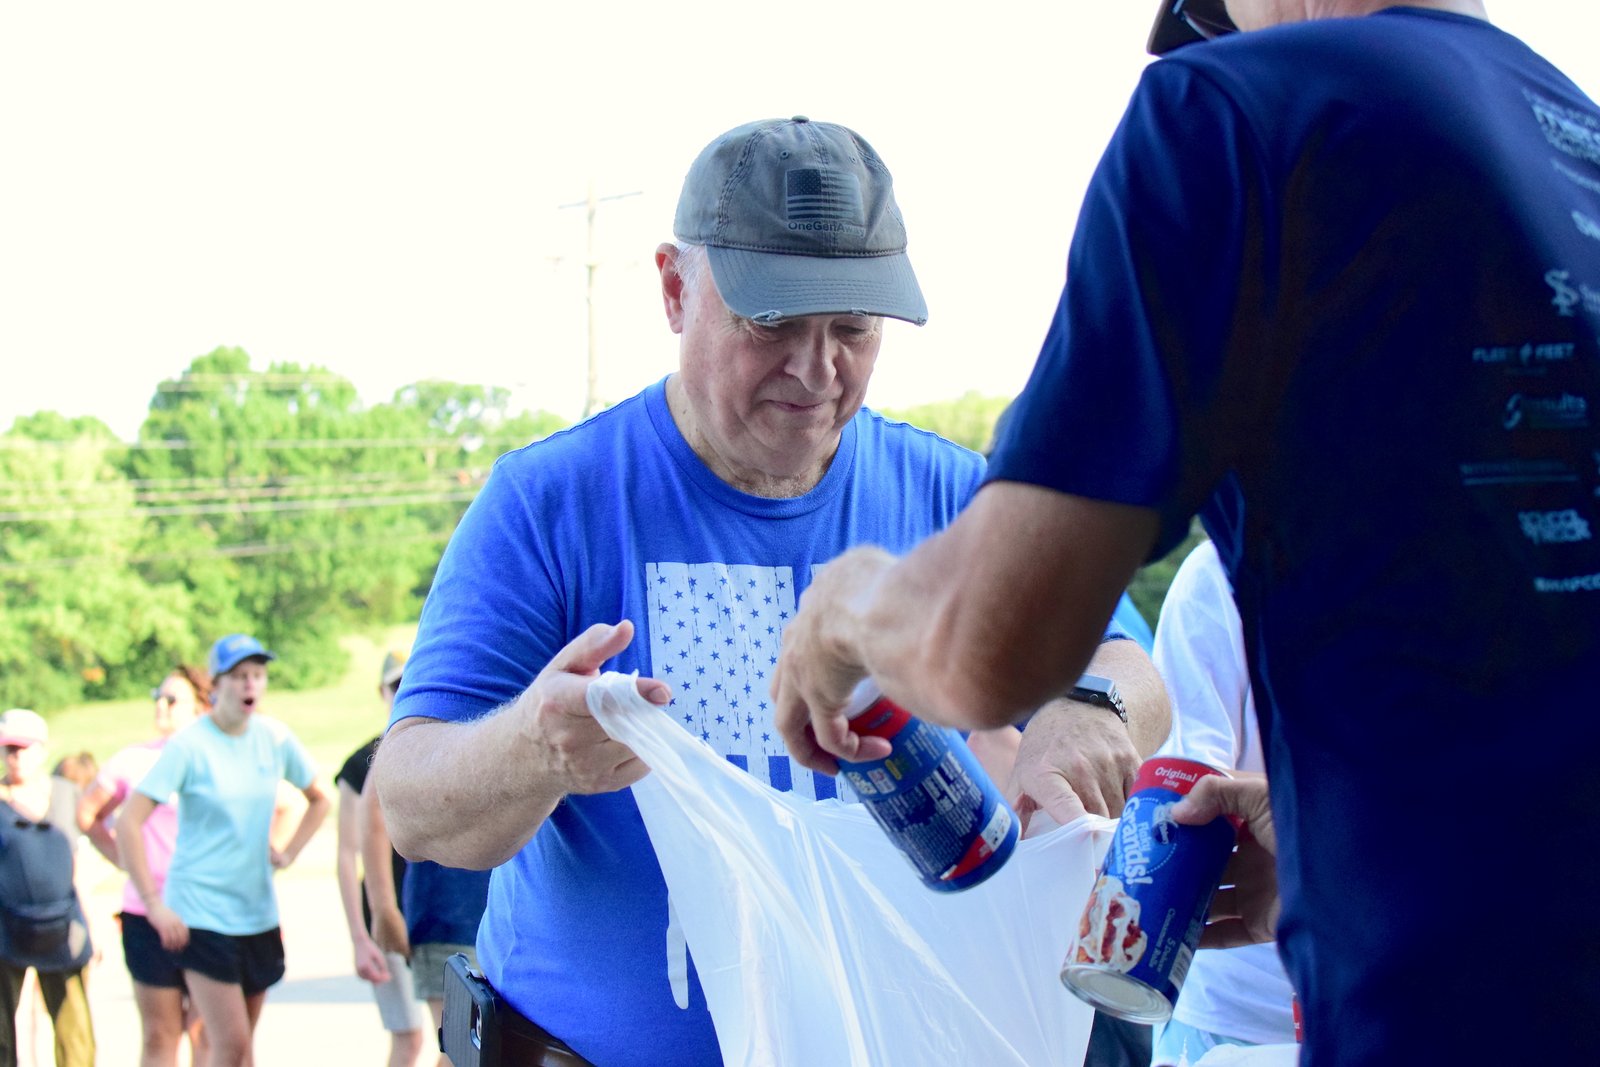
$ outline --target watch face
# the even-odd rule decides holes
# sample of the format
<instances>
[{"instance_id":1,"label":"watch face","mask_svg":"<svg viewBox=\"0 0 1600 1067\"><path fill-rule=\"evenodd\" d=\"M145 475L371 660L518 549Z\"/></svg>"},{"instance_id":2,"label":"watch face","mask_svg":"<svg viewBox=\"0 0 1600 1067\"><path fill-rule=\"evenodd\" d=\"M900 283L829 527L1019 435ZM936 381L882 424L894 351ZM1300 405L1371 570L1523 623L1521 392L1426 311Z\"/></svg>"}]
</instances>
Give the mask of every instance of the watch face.
<instances>
[{"instance_id":1,"label":"watch face","mask_svg":"<svg viewBox=\"0 0 1600 1067\"><path fill-rule=\"evenodd\" d=\"M1114 682L1108 679L1090 675L1083 675L1068 695L1071 699L1095 704L1113 711L1126 723L1127 713Z\"/></svg>"},{"instance_id":2,"label":"watch face","mask_svg":"<svg viewBox=\"0 0 1600 1067\"><path fill-rule=\"evenodd\" d=\"M1109 705L1118 699L1115 683L1109 679L1098 676L1085 674L1078 679L1072 691L1075 698Z\"/></svg>"}]
</instances>

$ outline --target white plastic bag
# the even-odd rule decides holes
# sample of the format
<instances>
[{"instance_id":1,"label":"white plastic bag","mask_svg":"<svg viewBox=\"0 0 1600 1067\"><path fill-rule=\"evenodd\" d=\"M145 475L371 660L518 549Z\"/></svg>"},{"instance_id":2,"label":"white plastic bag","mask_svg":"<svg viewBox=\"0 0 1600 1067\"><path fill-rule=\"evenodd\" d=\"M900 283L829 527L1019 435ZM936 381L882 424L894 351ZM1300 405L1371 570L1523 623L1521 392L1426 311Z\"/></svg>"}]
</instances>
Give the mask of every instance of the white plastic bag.
<instances>
[{"instance_id":1,"label":"white plastic bag","mask_svg":"<svg viewBox=\"0 0 1600 1067\"><path fill-rule=\"evenodd\" d=\"M633 788L706 995L725 1064L923 1067L931 1063L1078 1067L1083 1061L1093 1012L1063 988L1058 975L1114 823L1092 816L1020 843L1002 871L977 887L950 895L929 890L861 805L811 801L773 790L727 762L637 694L633 676L608 672L589 686L588 704L602 726L653 769Z\"/></svg>"}]
</instances>

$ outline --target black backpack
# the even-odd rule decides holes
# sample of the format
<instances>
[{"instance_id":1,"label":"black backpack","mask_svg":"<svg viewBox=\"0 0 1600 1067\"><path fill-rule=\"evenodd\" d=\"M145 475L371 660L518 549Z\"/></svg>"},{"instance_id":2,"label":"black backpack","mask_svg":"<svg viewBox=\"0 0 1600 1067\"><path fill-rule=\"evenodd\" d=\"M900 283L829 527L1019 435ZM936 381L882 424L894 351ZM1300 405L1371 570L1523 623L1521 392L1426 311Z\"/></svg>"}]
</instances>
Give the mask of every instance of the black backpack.
<instances>
[{"instance_id":1,"label":"black backpack","mask_svg":"<svg viewBox=\"0 0 1600 1067\"><path fill-rule=\"evenodd\" d=\"M74 852L64 832L49 823L28 820L8 804L0 803L0 959L16 967L32 967L45 972L71 971L84 966L92 956L87 927L73 882Z\"/></svg>"}]
</instances>

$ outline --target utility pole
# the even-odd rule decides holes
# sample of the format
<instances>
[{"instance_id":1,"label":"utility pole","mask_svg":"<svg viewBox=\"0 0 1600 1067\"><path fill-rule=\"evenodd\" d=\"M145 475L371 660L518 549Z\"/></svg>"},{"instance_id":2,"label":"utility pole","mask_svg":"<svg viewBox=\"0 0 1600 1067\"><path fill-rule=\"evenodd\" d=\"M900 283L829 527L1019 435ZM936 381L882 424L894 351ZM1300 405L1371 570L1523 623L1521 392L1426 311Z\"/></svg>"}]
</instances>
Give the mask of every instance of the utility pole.
<instances>
[{"instance_id":1,"label":"utility pole","mask_svg":"<svg viewBox=\"0 0 1600 1067\"><path fill-rule=\"evenodd\" d=\"M641 195L641 190L601 197L597 196L592 181L588 187L585 201L558 205L562 209L584 207L586 214L586 290L587 382L582 417L586 418L594 412L598 405L597 313L596 300L596 274L600 263L596 247L596 224L597 208L600 203Z\"/></svg>"}]
</instances>

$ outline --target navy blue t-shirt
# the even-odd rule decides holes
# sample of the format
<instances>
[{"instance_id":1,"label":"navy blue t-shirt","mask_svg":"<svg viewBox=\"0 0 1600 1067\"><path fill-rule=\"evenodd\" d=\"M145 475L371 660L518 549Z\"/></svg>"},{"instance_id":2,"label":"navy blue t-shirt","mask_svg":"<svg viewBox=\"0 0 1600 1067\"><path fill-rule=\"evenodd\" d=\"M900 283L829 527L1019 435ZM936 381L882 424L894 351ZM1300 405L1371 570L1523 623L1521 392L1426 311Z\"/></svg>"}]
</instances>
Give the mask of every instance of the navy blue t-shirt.
<instances>
[{"instance_id":1,"label":"navy blue t-shirt","mask_svg":"<svg viewBox=\"0 0 1600 1067\"><path fill-rule=\"evenodd\" d=\"M416 861L409 864L405 872L402 893L402 911L407 923L409 939L413 945L430 944L474 945L487 900L492 871L450 868L430 861Z\"/></svg>"},{"instance_id":2,"label":"navy blue t-shirt","mask_svg":"<svg viewBox=\"0 0 1600 1067\"><path fill-rule=\"evenodd\" d=\"M1600 747L1600 441L1594 408L1600 393L1600 112L1570 81L1511 36L1465 16L1399 7L1363 18L1305 22L1186 48L1149 68L1094 178L1075 232L1063 299L1034 373L994 454L988 475L1159 511L1158 555L1175 546L1198 510L1230 571L1243 620L1280 836L1281 945L1306 1009L1307 1064L1582 1062L1590 1056L1600 988L1600 790L1590 765Z\"/></svg>"}]
</instances>

